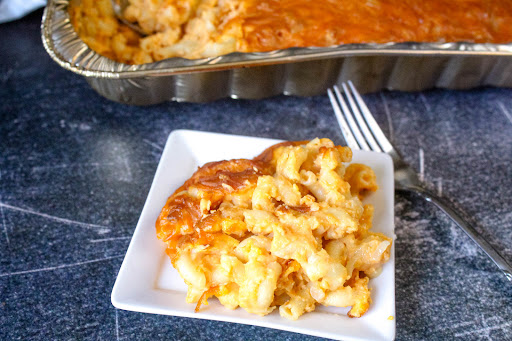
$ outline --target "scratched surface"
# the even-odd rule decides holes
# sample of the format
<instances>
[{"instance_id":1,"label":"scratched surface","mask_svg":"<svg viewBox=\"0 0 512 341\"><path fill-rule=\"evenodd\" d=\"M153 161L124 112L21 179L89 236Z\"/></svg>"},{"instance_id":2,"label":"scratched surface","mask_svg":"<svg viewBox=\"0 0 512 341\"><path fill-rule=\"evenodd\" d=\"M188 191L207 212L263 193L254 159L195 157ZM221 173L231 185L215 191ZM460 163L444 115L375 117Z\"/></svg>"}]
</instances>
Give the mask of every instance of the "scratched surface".
<instances>
[{"instance_id":1,"label":"scratched surface","mask_svg":"<svg viewBox=\"0 0 512 341\"><path fill-rule=\"evenodd\" d=\"M110 304L110 292L150 186L165 141L172 130L181 128L295 140L324 136L343 144L327 97L299 98L278 97L259 101L224 100L204 105L171 103L144 108L119 105L99 97L83 79L60 68L46 56L39 38L40 11L20 21L0 26L0 242L0 340L98 339L103 340L182 340L195 339L260 340L313 340L317 338L263 328L208 321L144 314L117 310ZM455 200L483 235L512 263L512 89L481 89L467 92L437 90L420 93L383 92L364 96L382 128L430 187L440 195ZM412 195L396 195L396 246L397 340L442 339L479 340L512 340L512 286L478 248L440 210Z\"/></svg>"}]
</instances>

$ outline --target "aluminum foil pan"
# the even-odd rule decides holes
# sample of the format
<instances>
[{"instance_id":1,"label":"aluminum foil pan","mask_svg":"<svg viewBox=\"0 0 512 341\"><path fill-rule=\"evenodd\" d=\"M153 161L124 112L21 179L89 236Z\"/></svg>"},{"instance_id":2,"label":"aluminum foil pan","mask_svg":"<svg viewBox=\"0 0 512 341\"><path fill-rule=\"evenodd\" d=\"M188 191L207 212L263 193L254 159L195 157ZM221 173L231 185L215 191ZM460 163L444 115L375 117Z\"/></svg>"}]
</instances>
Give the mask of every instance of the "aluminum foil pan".
<instances>
[{"instance_id":1,"label":"aluminum foil pan","mask_svg":"<svg viewBox=\"0 0 512 341\"><path fill-rule=\"evenodd\" d=\"M79 38L70 21L67 8L71 0L50 0L44 12L42 22L42 41L49 55L62 67L85 77L91 86L100 94L112 100L127 104L148 105L170 100L194 102L205 102L227 97L251 99L258 99L280 94L308 96L324 93L329 86L351 79L362 92L370 92L385 89L416 91L435 87L464 89L485 85L512 87L512 44L434 43L354 44L323 48L296 48L260 53L233 53L218 57L192 60L174 58L143 65L129 65L116 62L94 52Z\"/></svg>"}]
</instances>

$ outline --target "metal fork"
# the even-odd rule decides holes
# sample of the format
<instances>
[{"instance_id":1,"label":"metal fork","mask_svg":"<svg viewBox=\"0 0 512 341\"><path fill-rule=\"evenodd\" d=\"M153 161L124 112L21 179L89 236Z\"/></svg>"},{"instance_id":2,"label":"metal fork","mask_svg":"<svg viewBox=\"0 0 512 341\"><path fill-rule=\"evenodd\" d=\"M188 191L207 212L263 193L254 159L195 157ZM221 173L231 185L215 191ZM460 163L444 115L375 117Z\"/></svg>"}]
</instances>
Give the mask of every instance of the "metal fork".
<instances>
[{"instance_id":1,"label":"metal fork","mask_svg":"<svg viewBox=\"0 0 512 341\"><path fill-rule=\"evenodd\" d=\"M363 100L350 80L347 84L342 82L343 96L338 87L334 86L332 90L328 88L328 95L344 137L349 147L355 150L363 150L387 153L393 159L395 186L395 190L418 193L428 201L433 203L442 210L487 254L506 276L508 280L512 281L512 266L466 221L462 217L460 213L455 210L449 201L436 195L426 188L412 168L404 162L402 158L382 132Z\"/></svg>"}]
</instances>

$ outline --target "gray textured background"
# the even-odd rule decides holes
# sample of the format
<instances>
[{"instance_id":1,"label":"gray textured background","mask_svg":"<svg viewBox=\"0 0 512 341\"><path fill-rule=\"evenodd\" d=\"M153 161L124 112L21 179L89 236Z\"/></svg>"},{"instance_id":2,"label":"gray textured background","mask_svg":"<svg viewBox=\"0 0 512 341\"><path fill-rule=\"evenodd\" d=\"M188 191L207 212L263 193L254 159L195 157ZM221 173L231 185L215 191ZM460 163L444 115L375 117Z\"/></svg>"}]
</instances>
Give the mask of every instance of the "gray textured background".
<instances>
[{"instance_id":1,"label":"gray textured background","mask_svg":"<svg viewBox=\"0 0 512 341\"><path fill-rule=\"evenodd\" d=\"M257 340L261 339L312 340L316 338L276 330L225 323L145 314L117 310L110 304L110 292L150 186L165 141L172 130L181 128L293 140L322 136L343 144L327 97L298 98L278 97L259 101L225 100L207 104L168 103L144 108L124 106L100 98L81 78L58 67L44 52L39 36L40 10L27 18L0 27L0 340L96 339L105 340L183 340L196 339ZM512 263L512 89L480 89L466 92L438 90L415 93L386 92L364 96L386 134L431 187L441 195L455 200L486 238ZM415 196L396 195L396 248L397 340L440 339L485 340L512 340L512 286L485 255L439 210Z\"/></svg>"}]
</instances>

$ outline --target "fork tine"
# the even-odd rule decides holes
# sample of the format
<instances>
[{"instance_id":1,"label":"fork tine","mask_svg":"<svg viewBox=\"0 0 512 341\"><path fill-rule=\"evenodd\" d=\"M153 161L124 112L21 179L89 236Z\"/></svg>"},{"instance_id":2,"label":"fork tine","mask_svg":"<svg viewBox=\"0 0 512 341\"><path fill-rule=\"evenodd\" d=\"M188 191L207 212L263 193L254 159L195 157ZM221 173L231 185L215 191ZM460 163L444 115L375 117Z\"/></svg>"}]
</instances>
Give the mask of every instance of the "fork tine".
<instances>
[{"instance_id":1,"label":"fork tine","mask_svg":"<svg viewBox=\"0 0 512 341\"><path fill-rule=\"evenodd\" d=\"M347 123L342 114L340 106L337 101L336 98L331 89L328 89L327 92L336 117L340 127L343 136L348 146L353 149L359 150L360 148L351 131Z\"/></svg>"},{"instance_id":2,"label":"fork tine","mask_svg":"<svg viewBox=\"0 0 512 341\"><path fill-rule=\"evenodd\" d=\"M372 151L382 152L382 150L378 143L375 140L366 123L361 115L360 111L353 98L350 91L347 87L346 83L343 81L342 86L343 90L347 98L353 114L367 142L371 147ZM363 101L361 97L359 96L360 101ZM352 87L350 88L353 90L356 88Z\"/></svg>"},{"instance_id":3,"label":"fork tine","mask_svg":"<svg viewBox=\"0 0 512 341\"><path fill-rule=\"evenodd\" d=\"M383 133L378 124L375 120L370 111L363 100L351 81L349 79L348 83L360 108L363 116L367 123L367 124L378 142L382 148L383 151L387 153L392 152L394 149L389 141Z\"/></svg>"},{"instance_id":4,"label":"fork tine","mask_svg":"<svg viewBox=\"0 0 512 341\"><path fill-rule=\"evenodd\" d=\"M333 88L337 98L340 104L345 118L351 130L351 131L359 145L360 149L367 150L371 150L367 143L365 139L362 135L360 130L353 118L353 115L351 111L348 107L338 87L335 85Z\"/></svg>"}]
</instances>

